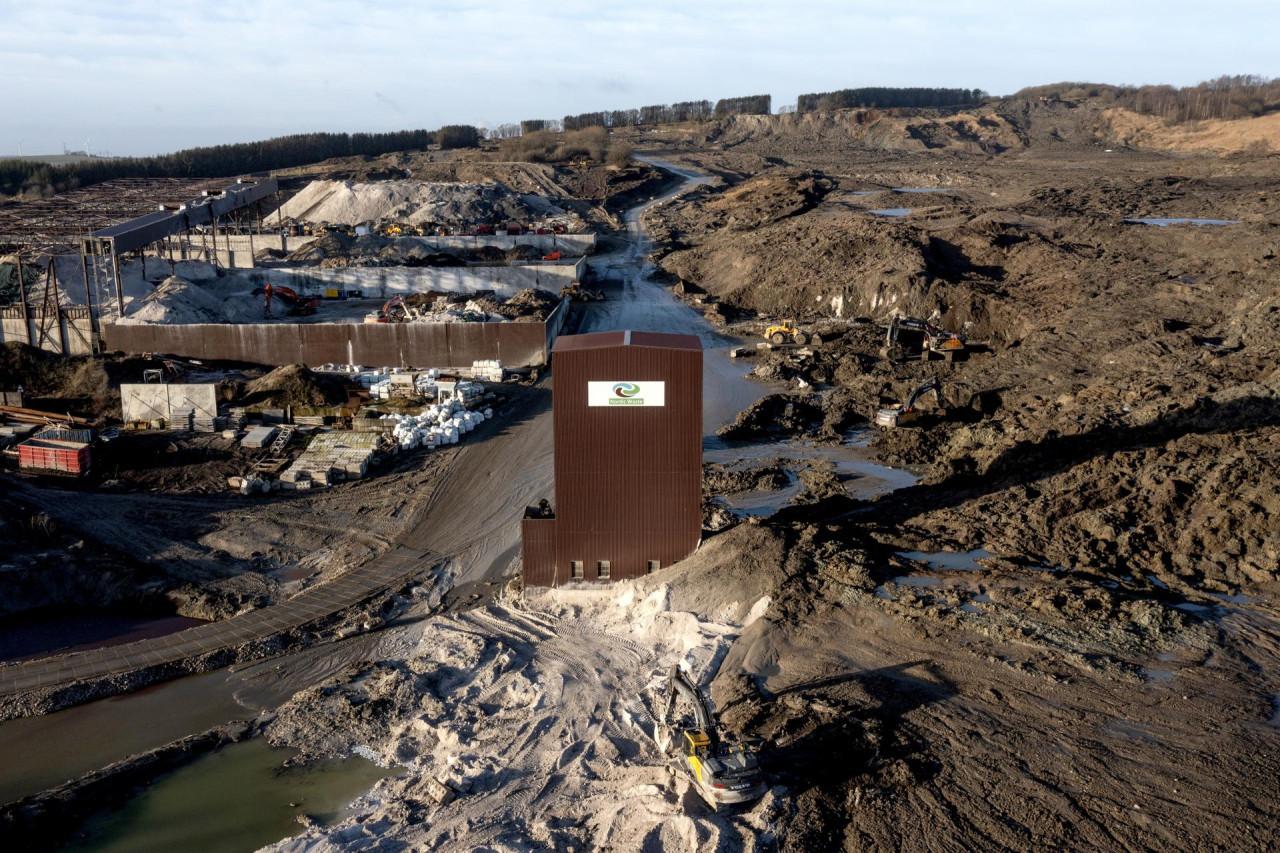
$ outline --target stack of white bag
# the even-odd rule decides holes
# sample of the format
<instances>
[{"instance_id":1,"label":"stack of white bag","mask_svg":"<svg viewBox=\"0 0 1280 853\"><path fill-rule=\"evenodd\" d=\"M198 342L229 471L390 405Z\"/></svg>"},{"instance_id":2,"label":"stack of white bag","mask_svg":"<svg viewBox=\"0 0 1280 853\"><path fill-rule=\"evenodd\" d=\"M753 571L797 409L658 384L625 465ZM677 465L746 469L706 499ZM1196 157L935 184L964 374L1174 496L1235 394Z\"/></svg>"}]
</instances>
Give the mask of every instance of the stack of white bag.
<instances>
[{"instance_id":1,"label":"stack of white bag","mask_svg":"<svg viewBox=\"0 0 1280 853\"><path fill-rule=\"evenodd\" d=\"M419 393L435 395L436 385L440 375L440 371L435 368L431 368L423 372L418 373L415 379L415 386Z\"/></svg>"},{"instance_id":2,"label":"stack of white bag","mask_svg":"<svg viewBox=\"0 0 1280 853\"><path fill-rule=\"evenodd\" d=\"M465 410L456 400L443 404L429 406L419 415L385 415L382 419L396 422L391 434L402 449L420 447L431 448L458 443L461 434L469 432L485 420L493 417L492 408L485 409L483 413Z\"/></svg>"}]
</instances>

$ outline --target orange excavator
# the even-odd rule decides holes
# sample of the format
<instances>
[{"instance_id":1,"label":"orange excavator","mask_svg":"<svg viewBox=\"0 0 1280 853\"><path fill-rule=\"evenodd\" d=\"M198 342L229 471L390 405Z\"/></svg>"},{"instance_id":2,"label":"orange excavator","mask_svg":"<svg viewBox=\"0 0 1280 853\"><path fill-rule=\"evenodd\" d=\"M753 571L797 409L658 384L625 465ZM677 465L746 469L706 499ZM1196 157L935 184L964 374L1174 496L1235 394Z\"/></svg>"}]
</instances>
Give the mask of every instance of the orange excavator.
<instances>
[{"instance_id":1,"label":"orange excavator","mask_svg":"<svg viewBox=\"0 0 1280 853\"><path fill-rule=\"evenodd\" d=\"M264 295L263 316L267 320L270 316L270 308L273 296L278 297L289 306L288 313L294 316L300 316L313 315L321 304L319 299L312 297L302 297L294 290L285 286L274 286L268 283L260 290L253 291L254 295L260 292Z\"/></svg>"}]
</instances>

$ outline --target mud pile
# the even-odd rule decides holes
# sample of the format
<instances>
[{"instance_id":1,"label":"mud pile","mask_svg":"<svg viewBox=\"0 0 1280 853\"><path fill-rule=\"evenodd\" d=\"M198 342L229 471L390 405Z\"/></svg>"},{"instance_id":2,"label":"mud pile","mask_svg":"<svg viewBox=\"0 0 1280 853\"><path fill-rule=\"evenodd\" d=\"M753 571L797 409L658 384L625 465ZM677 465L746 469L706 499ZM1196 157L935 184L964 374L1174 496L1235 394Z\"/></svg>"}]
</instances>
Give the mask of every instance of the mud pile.
<instances>
[{"instance_id":1,"label":"mud pile","mask_svg":"<svg viewBox=\"0 0 1280 853\"><path fill-rule=\"evenodd\" d=\"M814 166L805 155L789 161L785 139L772 149L760 140L758 150L779 159L751 178L702 189L652 213L663 268L713 296L717 315L755 324L733 326L755 336L765 319L793 316L808 328L822 327L821 344L754 354L756 377L808 385L816 412L803 424L787 424L776 403L763 401L730 430L752 435L771 428L834 441L847 426L868 422L880 406L901 401L926 378L941 379L940 400L925 399L920 425L887 433L877 444L890 460L928 466L929 490L888 526L960 551L994 544L1037 565L1062 566L1120 577L1139 572L1171 587L1228 593L1237 587L1267 589L1279 582L1280 534L1264 523L1280 509L1268 491L1267 463L1276 443L1280 314L1272 284L1280 235L1280 186L1263 159L1178 161L1130 152L1119 161L1103 152L1043 151L1032 169L1019 161L907 156L881 166L881 178L924 176L928 167L959 177L941 192L884 191L867 196L863 155L851 154L834 187L813 207L779 219L753 186L797 180L791 169ZM968 336L968 356L952 364L920 361L919 339L885 350L884 325L892 314L914 316ZM1133 217L1209 217L1240 223L1222 226L1126 224ZM886 218L873 210L909 205L907 216ZM730 226L733 219L765 223L746 231Z\"/></svg>"},{"instance_id":2,"label":"mud pile","mask_svg":"<svg viewBox=\"0 0 1280 853\"><path fill-rule=\"evenodd\" d=\"M241 405L273 408L294 407L318 408L342 405L349 399L350 385L338 377L313 372L301 364L280 366L261 377L248 382L240 399Z\"/></svg>"}]
</instances>

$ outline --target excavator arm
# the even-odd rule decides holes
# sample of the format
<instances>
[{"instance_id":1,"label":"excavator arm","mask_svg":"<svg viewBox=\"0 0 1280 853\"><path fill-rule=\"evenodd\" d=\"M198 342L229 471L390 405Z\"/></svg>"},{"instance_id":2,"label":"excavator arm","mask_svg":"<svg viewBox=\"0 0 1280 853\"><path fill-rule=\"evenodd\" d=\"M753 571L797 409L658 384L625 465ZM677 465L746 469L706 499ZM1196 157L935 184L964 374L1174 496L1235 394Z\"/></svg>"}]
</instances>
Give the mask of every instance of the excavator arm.
<instances>
[{"instance_id":1,"label":"excavator arm","mask_svg":"<svg viewBox=\"0 0 1280 853\"><path fill-rule=\"evenodd\" d=\"M689 675L678 664L673 670L668 682L667 698L663 713L663 720L671 721L678 698L683 698L691 706L696 722L696 726L707 734L713 743L718 740L718 729L706 700Z\"/></svg>"},{"instance_id":2,"label":"excavator arm","mask_svg":"<svg viewBox=\"0 0 1280 853\"><path fill-rule=\"evenodd\" d=\"M903 407L903 411L910 411L914 409L915 405L923 395L931 391L940 396L940 383L937 377L932 377L914 390L907 399Z\"/></svg>"}]
</instances>

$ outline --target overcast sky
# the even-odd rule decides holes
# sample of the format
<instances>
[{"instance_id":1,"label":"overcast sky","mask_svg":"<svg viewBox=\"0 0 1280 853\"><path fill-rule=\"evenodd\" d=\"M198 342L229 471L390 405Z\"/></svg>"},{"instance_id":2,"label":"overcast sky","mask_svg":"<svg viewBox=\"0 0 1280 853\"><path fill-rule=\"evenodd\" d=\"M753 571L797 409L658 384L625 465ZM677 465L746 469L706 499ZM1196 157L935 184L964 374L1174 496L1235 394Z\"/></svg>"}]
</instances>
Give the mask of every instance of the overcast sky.
<instances>
[{"instance_id":1,"label":"overcast sky","mask_svg":"<svg viewBox=\"0 0 1280 853\"><path fill-rule=\"evenodd\" d=\"M871 85L975 87L997 94L1060 80L1188 85L1223 74L1280 75L1280 0L1070 0L791 0L657 0L625 4L571 0L481 2L216 0L210 3L53 0L0 0L0 153L58 153L65 147L132 156L309 131L378 131L468 123L485 126L604 109L765 93L774 96L774 109L802 93Z\"/></svg>"}]
</instances>

